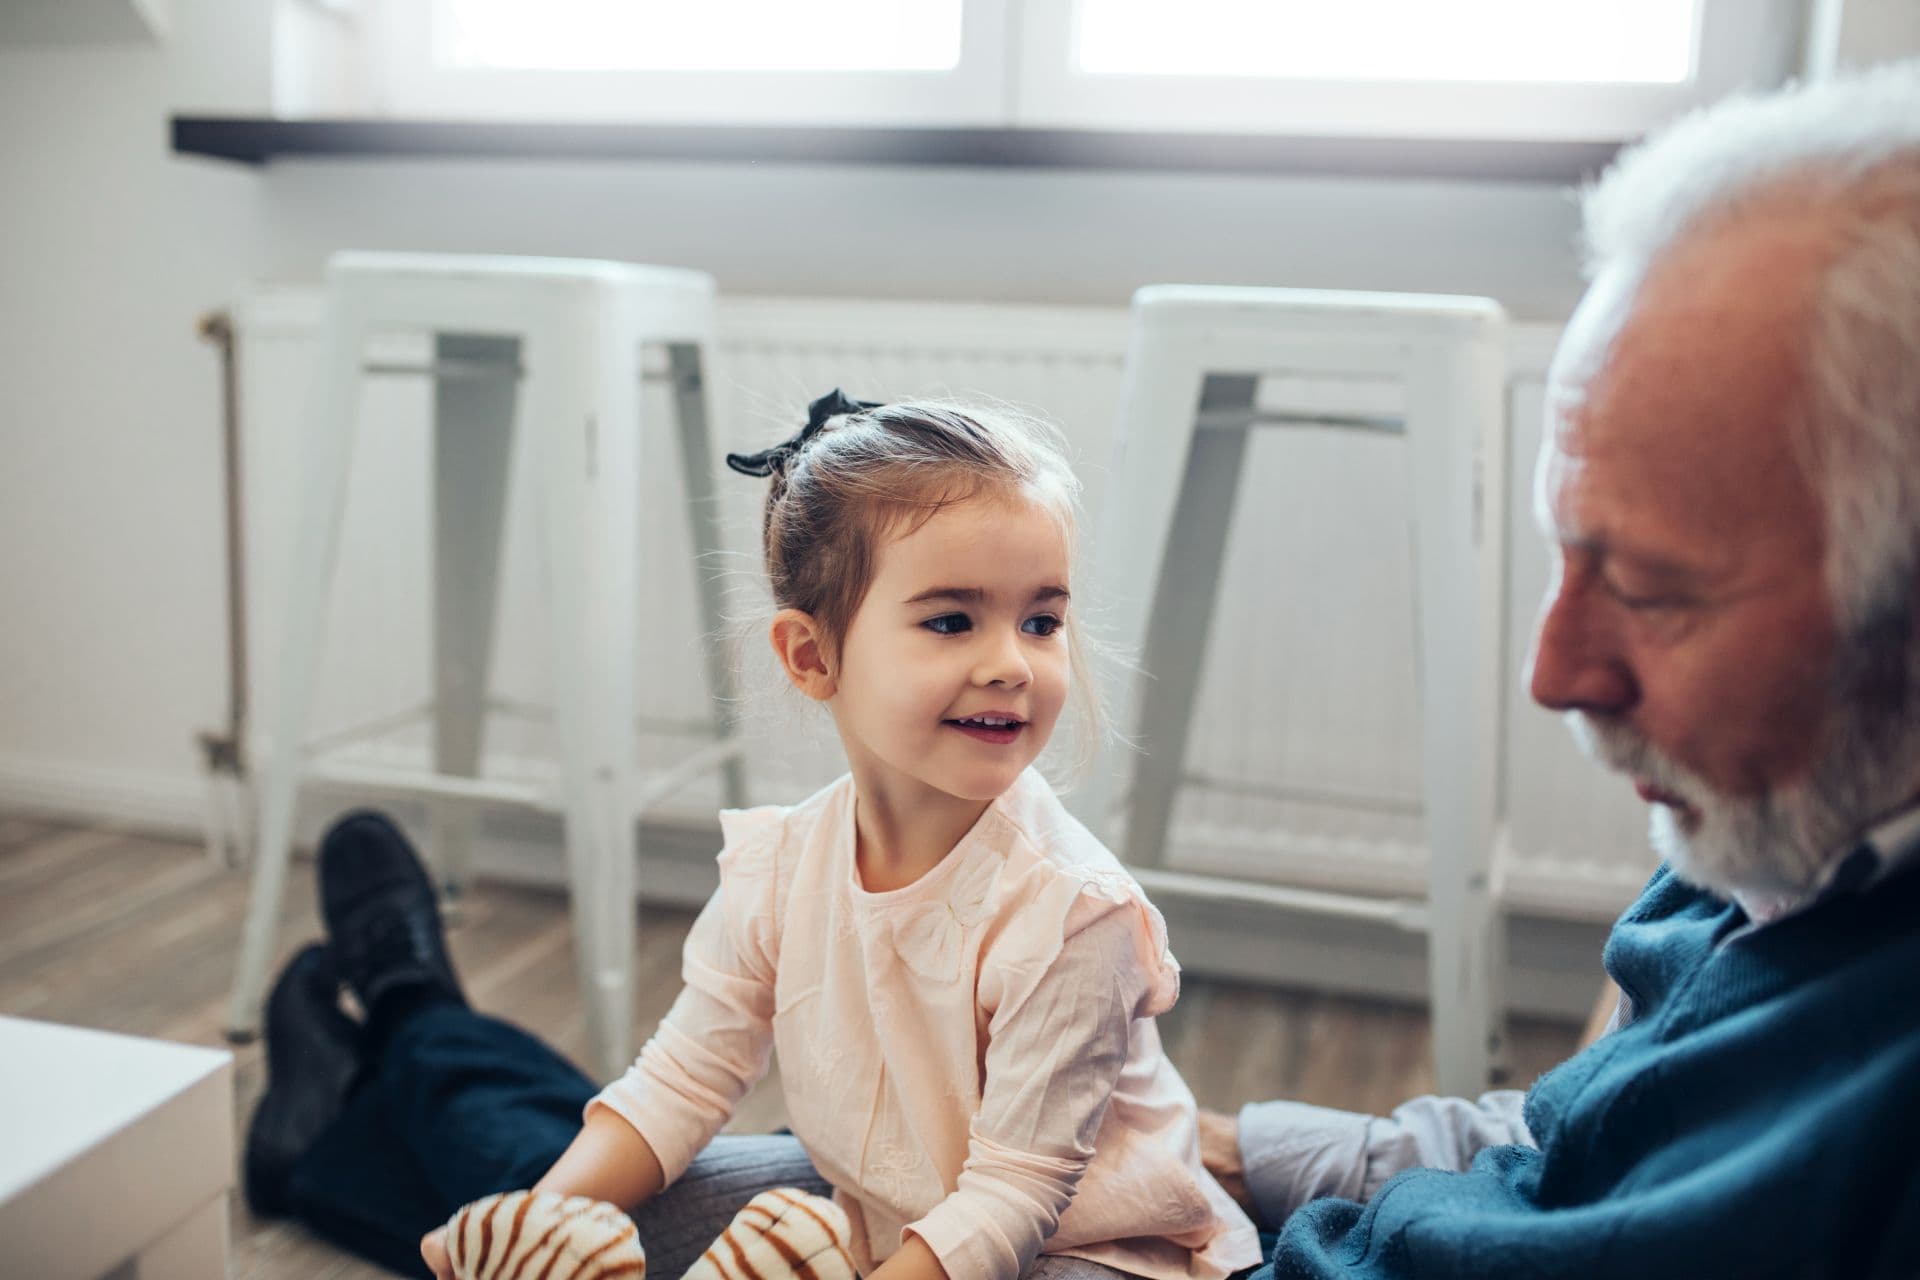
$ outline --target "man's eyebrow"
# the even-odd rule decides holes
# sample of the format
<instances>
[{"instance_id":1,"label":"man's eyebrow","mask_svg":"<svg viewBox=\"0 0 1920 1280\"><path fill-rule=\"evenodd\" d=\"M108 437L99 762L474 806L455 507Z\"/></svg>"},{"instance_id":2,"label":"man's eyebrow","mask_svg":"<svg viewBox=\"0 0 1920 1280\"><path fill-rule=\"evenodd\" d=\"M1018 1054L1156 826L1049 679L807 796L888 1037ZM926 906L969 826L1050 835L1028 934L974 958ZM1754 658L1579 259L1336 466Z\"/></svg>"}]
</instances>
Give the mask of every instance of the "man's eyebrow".
<instances>
[{"instance_id":1,"label":"man's eyebrow","mask_svg":"<svg viewBox=\"0 0 1920 1280\"><path fill-rule=\"evenodd\" d=\"M1675 558L1655 551L1601 536L1591 537L1567 537L1560 539L1563 545L1596 555L1599 559L1620 562L1635 570L1660 579L1689 580L1709 575L1710 569L1704 565Z\"/></svg>"},{"instance_id":2,"label":"man's eyebrow","mask_svg":"<svg viewBox=\"0 0 1920 1280\"><path fill-rule=\"evenodd\" d=\"M1639 552L1629 548L1616 548L1613 558L1640 572L1661 580L1694 580L1705 576L1707 571L1703 566L1669 558L1652 553Z\"/></svg>"}]
</instances>

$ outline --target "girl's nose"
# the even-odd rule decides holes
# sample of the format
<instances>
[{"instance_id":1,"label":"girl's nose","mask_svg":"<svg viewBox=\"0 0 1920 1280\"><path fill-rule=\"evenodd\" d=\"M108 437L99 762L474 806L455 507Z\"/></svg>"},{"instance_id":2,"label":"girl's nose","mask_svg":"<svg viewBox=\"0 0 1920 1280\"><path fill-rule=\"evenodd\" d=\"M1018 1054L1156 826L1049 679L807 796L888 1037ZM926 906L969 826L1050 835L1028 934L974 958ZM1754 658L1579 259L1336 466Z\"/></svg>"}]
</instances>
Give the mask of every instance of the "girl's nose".
<instances>
[{"instance_id":1,"label":"girl's nose","mask_svg":"<svg viewBox=\"0 0 1920 1280\"><path fill-rule=\"evenodd\" d=\"M1010 633L996 631L994 640L982 655L975 674L975 682L981 685L1014 688L1024 687L1032 678L1031 667L1022 648L1017 630Z\"/></svg>"}]
</instances>

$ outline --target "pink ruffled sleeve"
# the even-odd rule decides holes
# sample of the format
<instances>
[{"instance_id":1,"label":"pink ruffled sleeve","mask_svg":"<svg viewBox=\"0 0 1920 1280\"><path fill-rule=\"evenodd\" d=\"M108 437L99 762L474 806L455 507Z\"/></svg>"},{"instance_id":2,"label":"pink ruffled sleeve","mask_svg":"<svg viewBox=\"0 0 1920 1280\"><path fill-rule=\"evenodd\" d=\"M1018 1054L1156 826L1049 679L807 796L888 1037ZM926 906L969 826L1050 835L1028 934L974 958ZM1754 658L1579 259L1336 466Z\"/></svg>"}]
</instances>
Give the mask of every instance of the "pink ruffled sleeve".
<instances>
[{"instance_id":1,"label":"pink ruffled sleeve","mask_svg":"<svg viewBox=\"0 0 1920 1280\"><path fill-rule=\"evenodd\" d=\"M723 812L721 819L727 845L719 857L721 885L692 926L683 950L683 991L629 1070L589 1102L587 1110L603 1106L621 1116L650 1146L672 1184L725 1123L744 1094L767 1072L771 1048L777 934L774 911L776 871L784 824L780 809Z\"/></svg>"},{"instance_id":2,"label":"pink ruffled sleeve","mask_svg":"<svg viewBox=\"0 0 1920 1280\"><path fill-rule=\"evenodd\" d=\"M1021 919L1053 917L1052 942L1039 938L981 977L981 999L992 1009L981 1106L971 1121L968 1156L953 1193L906 1230L920 1236L938 1257L949 1276L1015 1278L1028 1268L1056 1228L1088 1163L1113 1090L1128 1059L1134 1021L1169 1008L1178 992L1178 969L1166 951L1164 923L1137 890L1108 893L1108 886L1070 881L1049 890Z\"/></svg>"}]
</instances>

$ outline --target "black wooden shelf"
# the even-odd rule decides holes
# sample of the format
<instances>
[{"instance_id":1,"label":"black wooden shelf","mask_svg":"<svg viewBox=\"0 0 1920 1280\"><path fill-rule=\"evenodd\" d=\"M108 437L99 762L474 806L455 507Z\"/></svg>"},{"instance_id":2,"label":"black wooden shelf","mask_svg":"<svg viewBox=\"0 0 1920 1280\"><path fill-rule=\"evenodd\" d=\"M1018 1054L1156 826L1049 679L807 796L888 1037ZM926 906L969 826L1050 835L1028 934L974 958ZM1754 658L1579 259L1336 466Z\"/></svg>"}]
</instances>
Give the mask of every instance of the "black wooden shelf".
<instances>
[{"instance_id":1,"label":"black wooden shelf","mask_svg":"<svg viewBox=\"0 0 1920 1280\"><path fill-rule=\"evenodd\" d=\"M870 128L318 119L177 115L171 119L173 151L260 166L279 160L362 157L634 160L776 164L844 164L1365 176L1568 183L1596 174L1619 148L1617 143L1245 135L1016 128Z\"/></svg>"}]
</instances>

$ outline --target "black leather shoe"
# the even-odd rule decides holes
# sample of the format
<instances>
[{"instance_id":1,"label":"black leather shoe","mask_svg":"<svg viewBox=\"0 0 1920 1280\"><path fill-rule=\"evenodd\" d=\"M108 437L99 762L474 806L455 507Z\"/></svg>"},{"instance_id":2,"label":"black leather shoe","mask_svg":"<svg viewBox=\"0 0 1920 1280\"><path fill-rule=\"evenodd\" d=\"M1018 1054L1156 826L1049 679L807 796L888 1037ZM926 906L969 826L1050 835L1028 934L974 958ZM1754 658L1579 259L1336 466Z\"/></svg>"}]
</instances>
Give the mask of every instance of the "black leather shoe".
<instances>
[{"instance_id":1,"label":"black leather shoe","mask_svg":"<svg viewBox=\"0 0 1920 1280\"><path fill-rule=\"evenodd\" d=\"M323 838L318 861L320 906L337 967L371 1023L381 1021L381 1004L404 991L410 999L448 999L465 1004L446 946L434 888L418 857L398 827L382 813L363 809L338 820Z\"/></svg>"},{"instance_id":2,"label":"black leather shoe","mask_svg":"<svg viewBox=\"0 0 1920 1280\"><path fill-rule=\"evenodd\" d=\"M266 1007L264 1037L268 1085L250 1121L244 1156L244 1181L248 1201L256 1215L277 1216L287 1212L286 1185L293 1165L340 1112L359 1062L359 1026L338 1007L340 978L326 945L315 942L293 957L274 985Z\"/></svg>"}]
</instances>

